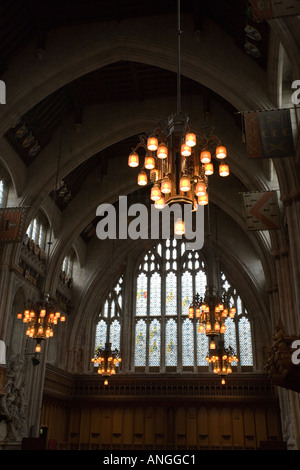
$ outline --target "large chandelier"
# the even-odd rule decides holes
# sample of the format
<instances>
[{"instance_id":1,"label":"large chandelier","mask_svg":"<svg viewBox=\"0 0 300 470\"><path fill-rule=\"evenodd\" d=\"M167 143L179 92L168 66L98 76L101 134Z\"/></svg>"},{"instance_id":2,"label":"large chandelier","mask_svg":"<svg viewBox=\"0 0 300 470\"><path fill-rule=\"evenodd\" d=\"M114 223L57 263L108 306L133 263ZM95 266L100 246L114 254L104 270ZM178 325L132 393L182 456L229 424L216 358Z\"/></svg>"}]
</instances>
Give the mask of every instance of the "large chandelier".
<instances>
[{"instance_id":1,"label":"large chandelier","mask_svg":"<svg viewBox=\"0 0 300 470\"><path fill-rule=\"evenodd\" d=\"M54 333L54 328L59 322L65 322L66 317L57 304L47 297L44 301L33 301L31 300L27 301L24 311L17 314L17 318L23 320L23 322L27 324L26 334L28 337L36 340L35 352L41 352L41 342L46 339L53 337Z\"/></svg>"},{"instance_id":2,"label":"large chandelier","mask_svg":"<svg viewBox=\"0 0 300 470\"><path fill-rule=\"evenodd\" d=\"M115 375L118 370L121 360L120 353L118 349L111 350L111 343L106 343L104 348L98 346L95 350L94 356L91 360L98 368L97 372L103 376L110 376Z\"/></svg>"},{"instance_id":3,"label":"large chandelier","mask_svg":"<svg viewBox=\"0 0 300 470\"><path fill-rule=\"evenodd\" d=\"M181 112L180 82L180 3L178 0L178 62L177 85L177 113L171 115L165 120L159 120L156 127L147 135L140 136L140 141L128 156L128 165L133 168L139 167L140 163L139 149L143 149L143 165L137 179L138 185L145 186L152 183L150 198L157 209L163 209L167 205L175 203L184 204L190 204L193 211L197 210L198 205L206 205L208 201L208 177L214 173L214 165L212 161L212 153L219 161L219 175L225 177L229 175L229 167L226 162L227 151L220 139L211 130L207 132L206 125L201 133L196 133L191 125L189 116Z\"/></svg>"}]
</instances>

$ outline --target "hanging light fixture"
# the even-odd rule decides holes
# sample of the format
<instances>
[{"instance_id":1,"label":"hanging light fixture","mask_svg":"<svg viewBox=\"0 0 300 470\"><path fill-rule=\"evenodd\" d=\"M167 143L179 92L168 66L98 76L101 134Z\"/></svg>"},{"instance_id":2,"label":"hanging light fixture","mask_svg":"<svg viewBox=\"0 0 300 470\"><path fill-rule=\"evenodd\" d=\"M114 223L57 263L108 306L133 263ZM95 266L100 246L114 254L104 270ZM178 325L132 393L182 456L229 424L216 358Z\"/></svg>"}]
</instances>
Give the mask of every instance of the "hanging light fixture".
<instances>
[{"instance_id":1,"label":"hanging light fixture","mask_svg":"<svg viewBox=\"0 0 300 470\"><path fill-rule=\"evenodd\" d=\"M146 154L143 169L138 175L138 185L148 185L148 179L145 170L150 170L151 174L149 181L160 188L161 193L165 195L165 204L170 206L175 203L191 205L191 210L197 210L198 205L204 205L208 203L207 189L208 185L208 177L214 173L214 166L212 162L211 152L215 151L216 158L224 160L227 155L227 150L218 137L214 135L212 131L206 132L206 122L201 132L196 132L192 129L189 116L182 113L181 102L180 39L181 35L180 20L180 0L178 0L178 60L177 83L177 113L169 116L167 120L160 119L156 128L151 131L149 135L140 136L140 141L130 154L128 162L129 166L135 166L138 159L132 156L141 147ZM220 168L219 174L226 177L229 173L229 168L228 166ZM199 190L199 183L201 187L201 194ZM161 208L155 204L156 207Z\"/></svg>"},{"instance_id":2,"label":"hanging light fixture","mask_svg":"<svg viewBox=\"0 0 300 470\"><path fill-rule=\"evenodd\" d=\"M97 373L105 377L114 375L117 373L119 366L121 362L121 358L118 349L111 350L111 343L106 343L105 348L97 347L95 351L94 356L91 360L98 368Z\"/></svg>"},{"instance_id":3,"label":"hanging light fixture","mask_svg":"<svg viewBox=\"0 0 300 470\"><path fill-rule=\"evenodd\" d=\"M232 364L238 362L238 358L234 350L231 346L225 347L224 342L223 340L218 342L218 346L212 350L210 352L206 357L206 361L210 364L212 364L214 374L215 373L222 377L222 384L225 384L225 377L232 373Z\"/></svg>"},{"instance_id":4,"label":"hanging light fixture","mask_svg":"<svg viewBox=\"0 0 300 470\"><path fill-rule=\"evenodd\" d=\"M66 322L66 315L56 299L51 298L49 294L45 292L45 287L47 279L47 274L50 256L50 250L52 243L53 220L54 216L54 208L56 201L56 196L59 185L59 172L63 129L62 125L59 153L58 158L57 169L55 185L53 193L53 206L52 219L50 223L49 230L48 252L46 260L46 267L44 279L44 290L40 296L40 300L27 300L24 311L17 314L17 318L23 320L23 323L27 324L26 334L29 338L33 338L36 342L35 352L40 354L42 341L53 337L55 326L60 322Z\"/></svg>"},{"instance_id":5,"label":"hanging light fixture","mask_svg":"<svg viewBox=\"0 0 300 470\"><path fill-rule=\"evenodd\" d=\"M57 304L48 297L46 297L44 301L28 301L22 314L20 311L17 315L17 319L23 319L23 323L27 324L26 334L28 337L36 340L36 345L35 352L41 352L41 341L53 337L54 333L54 328L59 322L65 322L66 318L64 313L60 309Z\"/></svg>"},{"instance_id":6,"label":"hanging light fixture","mask_svg":"<svg viewBox=\"0 0 300 470\"><path fill-rule=\"evenodd\" d=\"M225 320L229 317L234 318L236 310L235 308L230 306L230 303L224 294L222 297L214 294L208 293L203 298L197 293L193 298L193 300L189 308L189 318L196 318L198 325L198 331L203 332L212 338L221 334L224 334L226 330ZM214 349L214 342L211 342L210 347Z\"/></svg>"}]
</instances>

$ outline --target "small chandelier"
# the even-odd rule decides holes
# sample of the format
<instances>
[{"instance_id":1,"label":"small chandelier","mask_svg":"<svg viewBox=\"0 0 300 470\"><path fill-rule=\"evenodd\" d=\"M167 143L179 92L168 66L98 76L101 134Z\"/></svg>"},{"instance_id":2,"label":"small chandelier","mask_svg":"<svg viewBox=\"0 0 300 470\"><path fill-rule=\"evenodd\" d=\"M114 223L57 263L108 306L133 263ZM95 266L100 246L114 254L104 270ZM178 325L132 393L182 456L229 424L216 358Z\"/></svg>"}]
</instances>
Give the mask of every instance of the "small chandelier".
<instances>
[{"instance_id":1,"label":"small chandelier","mask_svg":"<svg viewBox=\"0 0 300 470\"><path fill-rule=\"evenodd\" d=\"M105 348L97 347L95 351L94 356L91 360L98 368L97 372L103 376L108 376L115 375L118 370L119 366L121 362L121 358L118 349L111 350L111 343L106 343Z\"/></svg>"},{"instance_id":2,"label":"small chandelier","mask_svg":"<svg viewBox=\"0 0 300 470\"><path fill-rule=\"evenodd\" d=\"M156 127L147 135L140 136L140 141L128 156L128 165L133 168L139 167L140 163L139 149L143 148L144 158L143 165L137 177L138 186L146 186L150 181L153 185L150 197L157 209L162 209L167 205L171 205L175 203L184 204L190 204L192 211L196 211L199 205L208 205L208 177L214 173L214 165L212 161L212 153L220 163L219 168L219 175L225 177L229 175L229 167L225 161L228 151L219 138L213 134L213 130L206 132L206 123L201 133L196 133L191 126L189 115L182 114L180 90L181 84L180 61L180 1L178 0L178 61L177 84L177 112L171 115L165 120L159 120Z\"/></svg>"},{"instance_id":3,"label":"small chandelier","mask_svg":"<svg viewBox=\"0 0 300 470\"><path fill-rule=\"evenodd\" d=\"M217 295L212 295L208 294L203 298L196 294L193 299L188 311L189 318L196 318L198 322L198 331L203 332L212 339L210 343L210 349L215 349L215 343L213 339L214 337L225 333L226 329L225 320L228 318L235 318L236 309L235 307L231 307L229 302L225 295L221 297Z\"/></svg>"},{"instance_id":4,"label":"small chandelier","mask_svg":"<svg viewBox=\"0 0 300 470\"><path fill-rule=\"evenodd\" d=\"M232 362L238 362L238 358L234 350L231 346L225 347L223 341L221 341L217 348L214 352L210 352L206 357L206 361L210 364L212 364L213 370L214 373L222 377L222 384L225 384L225 377L232 373Z\"/></svg>"},{"instance_id":5,"label":"small chandelier","mask_svg":"<svg viewBox=\"0 0 300 470\"><path fill-rule=\"evenodd\" d=\"M54 333L54 328L58 323L58 321L65 322L66 318L64 314L54 301L46 299L43 301L27 301L24 311L17 314L17 318L23 320L23 323L27 323L26 335L30 338L35 339L37 343L34 351L38 353L41 352L41 342L46 339L53 337Z\"/></svg>"}]
</instances>

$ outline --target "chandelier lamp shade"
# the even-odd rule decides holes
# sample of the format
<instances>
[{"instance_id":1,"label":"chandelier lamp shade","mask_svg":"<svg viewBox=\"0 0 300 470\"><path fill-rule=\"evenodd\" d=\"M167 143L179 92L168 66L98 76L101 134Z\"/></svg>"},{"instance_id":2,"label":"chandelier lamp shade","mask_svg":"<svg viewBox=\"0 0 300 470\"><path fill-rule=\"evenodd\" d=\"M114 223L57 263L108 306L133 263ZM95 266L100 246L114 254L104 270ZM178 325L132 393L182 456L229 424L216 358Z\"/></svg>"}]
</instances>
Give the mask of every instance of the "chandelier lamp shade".
<instances>
[{"instance_id":1,"label":"chandelier lamp shade","mask_svg":"<svg viewBox=\"0 0 300 470\"><path fill-rule=\"evenodd\" d=\"M16 317L23 320L23 323L27 324L26 334L28 337L36 340L35 352L41 352L41 342L54 336L54 329L58 322L65 322L66 318L65 315L55 302L48 299L44 301L28 301L23 312L19 312Z\"/></svg>"},{"instance_id":2,"label":"chandelier lamp shade","mask_svg":"<svg viewBox=\"0 0 300 470\"><path fill-rule=\"evenodd\" d=\"M106 343L104 349L99 346L95 349L94 357L91 360L98 368L97 373L105 377L115 375L118 371L121 360L120 354L118 349L111 350L111 343Z\"/></svg>"}]
</instances>

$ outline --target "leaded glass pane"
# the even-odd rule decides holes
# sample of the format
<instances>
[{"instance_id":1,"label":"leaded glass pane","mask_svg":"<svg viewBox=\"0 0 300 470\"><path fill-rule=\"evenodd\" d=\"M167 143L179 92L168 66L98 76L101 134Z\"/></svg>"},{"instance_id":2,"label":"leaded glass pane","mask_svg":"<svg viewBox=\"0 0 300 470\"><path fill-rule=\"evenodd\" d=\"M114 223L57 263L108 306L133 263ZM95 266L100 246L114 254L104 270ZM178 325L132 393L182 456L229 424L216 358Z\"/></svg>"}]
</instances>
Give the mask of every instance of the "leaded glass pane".
<instances>
[{"instance_id":1,"label":"leaded glass pane","mask_svg":"<svg viewBox=\"0 0 300 470\"><path fill-rule=\"evenodd\" d=\"M236 305L237 310L237 314L240 315L243 313L242 308L242 302L240 297L238 295L237 300L237 307Z\"/></svg>"},{"instance_id":2,"label":"leaded glass pane","mask_svg":"<svg viewBox=\"0 0 300 470\"><path fill-rule=\"evenodd\" d=\"M110 317L111 318L113 318L115 315L115 302L113 299L111 302Z\"/></svg>"},{"instance_id":3,"label":"leaded glass pane","mask_svg":"<svg viewBox=\"0 0 300 470\"><path fill-rule=\"evenodd\" d=\"M207 366L207 364L206 357L209 351L209 340L205 333L197 331L197 365L200 366Z\"/></svg>"},{"instance_id":4,"label":"leaded glass pane","mask_svg":"<svg viewBox=\"0 0 300 470\"><path fill-rule=\"evenodd\" d=\"M182 276L182 315L186 315L188 314L188 310L193 298L193 286L192 275L189 271L185 271Z\"/></svg>"},{"instance_id":5,"label":"leaded glass pane","mask_svg":"<svg viewBox=\"0 0 300 470\"><path fill-rule=\"evenodd\" d=\"M177 323L172 319L171 319L167 321L166 326L166 338L165 342L166 346L166 366L177 366Z\"/></svg>"},{"instance_id":6,"label":"leaded glass pane","mask_svg":"<svg viewBox=\"0 0 300 470\"><path fill-rule=\"evenodd\" d=\"M137 288L136 309L136 315L139 316L145 316L147 313L147 277L145 273L141 273L138 275L137 282Z\"/></svg>"},{"instance_id":7,"label":"leaded glass pane","mask_svg":"<svg viewBox=\"0 0 300 470\"><path fill-rule=\"evenodd\" d=\"M135 336L135 366L146 366L146 324L144 320L139 320L136 325Z\"/></svg>"},{"instance_id":8,"label":"leaded glass pane","mask_svg":"<svg viewBox=\"0 0 300 470\"><path fill-rule=\"evenodd\" d=\"M156 273L152 274L152 275L150 279L150 315L152 316L156 316L161 315L161 279L160 274L156 272Z\"/></svg>"},{"instance_id":9,"label":"leaded glass pane","mask_svg":"<svg viewBox=\"0 0 300 470\"><path fill-rule=\"evenodd\" d=\"M250 322L246 317L242 317L239 321L238 326L239 333L240 351L240 362L241 366L252 366L253 364L252 346L251 329Z\"/></svg>"},{"instance_id":10,"label":"leaded glass pane","mask_svg":"<svg viewBox=\"0 0 300 470\"><path fill-rule=\"evenodd\" d=\"M175 272L171 272L167 274L166 279L166 315L176 315L177 311L177 278Z\"/></svg>"},{"instance_id":11,"label":"leaded glass pane","mask_svg":"<svg viewBox=\"0 0 300 470\"><path fill-rule=\"evenodd\" d=\"M207 280L206 279L206 275L204 271L198 271L195 277L195 290L200 296L204 297L206 288L206 284Z\"/></svg>"},{"instance_id":12,"label":"leaded glass pane","mask_svg":"<svg viewBox=\"0 0 300 470\"><path fill-rule=\"evenodd\" d=\"M225 321L226 330L224 336L224 343L226 348L230 346L234 349L235 353L237 353L236 340L236 326L234 320L231 318L227 318ZM236 362L233 362L232 365L236 365Z\"/></svg>"},{"instance_id":13,"label":"leaded glass pane","mask_svg":"<svg viewBox=\"0 0 300 470\"><path fill-rule=\"evenodd\" d=\"M108 307L109 305L108 300L106 300L104 305L103 314L106 319L108 316Z\"/></svg>"},{"instance_id":14,"label":"leaded glass pane","mask_svg":"<svg viewBox=\"0 0 300 470\"><path fill-rule=\"evenodd\" d=\"M192 321L189 319L185 319L182 326L182 360L183 366L193 366L194 364L194 327Z\"/></svg>"},{"instance_id":15,"label":"leaded glass pane","mask_svg":"<svg viewBox=\"0 0 300 470\"><path fill-rule=\"evenodd\" d=\"M121 329L120 322L117 320L115 320L111 323L110 328L110 338L109 342L111 343L111 348L120 350L120 333Z\"/></svg>"},{"instance_id":16,"label":"leaded glass pane","mask_svg":"<svg viewBox=\"0 0 300 470\"><path fill-rule=\"evenodd\" d=\"M99 321L96 327L95 346L97 347L99 346L104 348L107 341L107 325L106 323L103 319Z\"/></svg>"},{"instance_id":17,"label":"leaded glass pane","mask_svg":"<svg viewBox=\"0 0 300 470\"><path fill-rule=\"evenodd\" d=\"M149 366L160 366L161 343L160 324L158 320L154 320L150 323L149 338Z\"/></svg>"}]
</instances>

